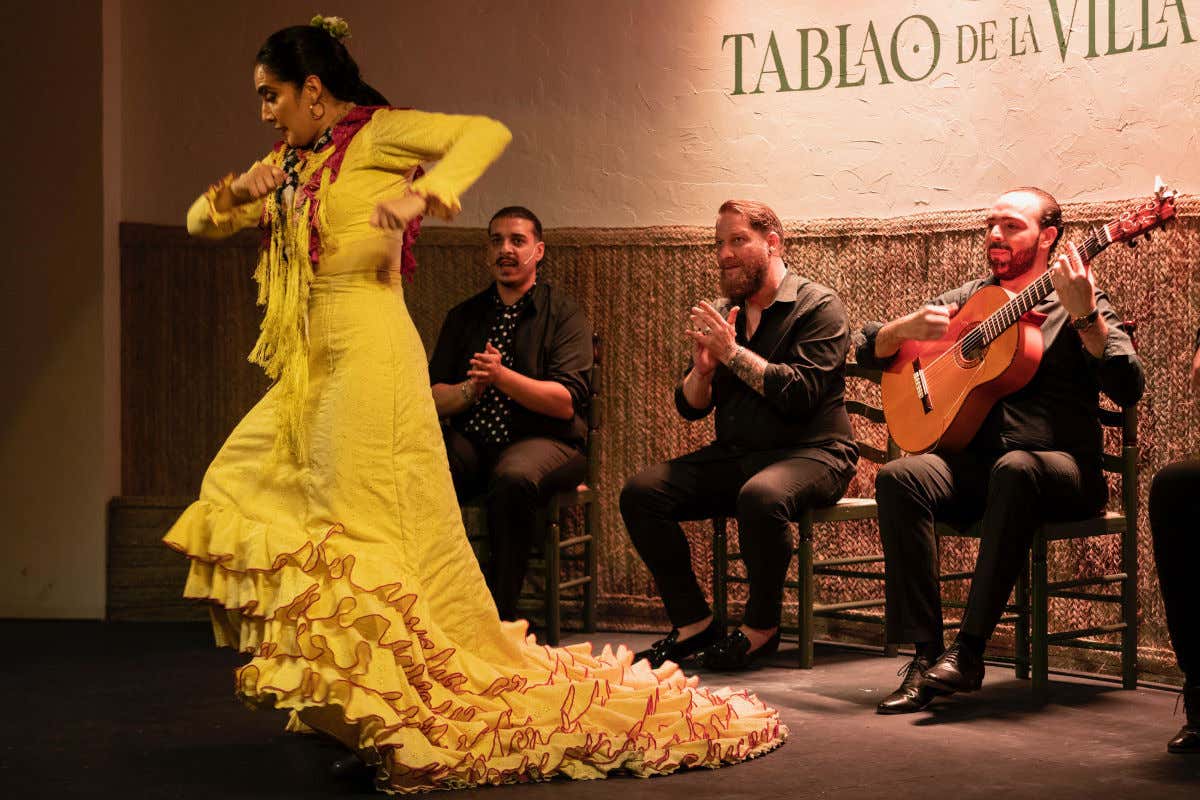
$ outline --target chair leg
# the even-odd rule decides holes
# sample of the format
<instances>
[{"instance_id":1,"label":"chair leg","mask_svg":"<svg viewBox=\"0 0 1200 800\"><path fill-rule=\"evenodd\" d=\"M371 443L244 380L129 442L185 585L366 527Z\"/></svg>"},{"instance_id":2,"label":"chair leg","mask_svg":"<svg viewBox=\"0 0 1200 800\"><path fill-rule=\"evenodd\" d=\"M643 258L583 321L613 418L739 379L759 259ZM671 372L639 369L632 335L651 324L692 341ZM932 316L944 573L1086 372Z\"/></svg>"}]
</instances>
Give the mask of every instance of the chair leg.
<instances>
[{"instance_id":1,"label":"chair leg","mask_svg":"<svg viewBox=\"0 0 1200 800\"><path fill-rule=\"evenodd\" d=\"M561 536L559 509L552 508L547 511L546 520L545 553L544 559L545 569L544 585L546 640L552 646L558 646L560 639L560 592L559 588L560 576L560 540Z\"/></svg>"},{"instance_id":2,"label":"chair leg","mask_svg":"<svg viewBox=\"0 0 1200 800\"><path fill-rule=\"evenodd\" d=\"M597 596L598 586L596 538L599 530L598 519L598 502L592 501L587 504L585 511L584 523L586 539L585 544L585 564L586 574L589 579L585 585L584 600L584 632L593 633L597 630Z\"/></svg>"},{"instance_id":3,"label":"chair leg","mask_svg":"<svg viewBox=\"0 0 1200 800\"><path fill-rule=\"evenodd\" d=\"M1030 610L1029 563L1025 563L1019 573L1015 590L1015 600L1017 619L1015 626L1014 649L1016 678L1028 681L1030 677Z\"/></svg>"},{"instance_id":4,"label":"chair leg","mask_svg":"<svg viewBox=\"0 0 1200 800\"><path fill-rule=\"evenodd\" d=\"M723 517L714 517L713 522L712 589L713 614L719 628L723 629L727 624L727 583L728 559L727 540L728 532L727 519Z\"/></svg>"},{"instance_id":5,"label":"chair leg","mask_svg":"<svg viewBox=\"0 0 1200 800\"><path fill-rule=\"evenodd\" d=\"M813 614L814 592L813 559L813 526L811 514L806 512L798 522L798 574L800 586L798 614L799 628L799 668L810 670L813 666Z\"/></svg>"},{"instance_id":6,"label":"chair leg","mask_svg":"<svg viewBox=\"0 0 1200 800\"><path fill-rule=\"evenodd\" d=\"M1138 566L1137 559L1136 516L1127 519L1127 528L1122 535L1122 570L1127 576L1122 585L1122 620L1125 625L1122 635L1121 650L1122 672L1122 685L1124 689L1137 689L1138 600L1137 595Z\"/></svg>"},{"instance_id":7,"label":"chair leg","mask_svg":"<svg viewBox=\"0 0 1200 800\"><path fill-rule=\"evenodd\" d=\"M1031 614L1032 622L1032 685L1035 702L1040 704L1046 701L1048 690L1048 609L1047 542L1040 531L1035 537L1032 548Z\"/></svg>"}]
</instances>

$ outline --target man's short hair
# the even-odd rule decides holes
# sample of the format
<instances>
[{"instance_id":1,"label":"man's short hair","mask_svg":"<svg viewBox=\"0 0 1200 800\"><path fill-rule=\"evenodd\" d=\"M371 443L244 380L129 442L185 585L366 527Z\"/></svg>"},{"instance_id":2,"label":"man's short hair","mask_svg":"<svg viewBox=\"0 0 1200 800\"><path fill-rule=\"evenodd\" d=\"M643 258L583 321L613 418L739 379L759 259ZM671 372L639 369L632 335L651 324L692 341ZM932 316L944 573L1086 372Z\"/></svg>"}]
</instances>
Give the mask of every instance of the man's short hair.
<instances>
[{"instance_id":1,"label":"man's short hair","mask_svg":"<svg viewBox=\"0 0 1200 800\"><path fill-rule=\"evenodd\" d=\"M543 232L542 225L538 217L532 211L525 207L521 206L509 206L501 209L494 214L488 224L488 230L490 231L492 225L497 219L508 218L524 219L530 222L533 227L538 241L542 241L543 237Z\"/></svg>"},{"instance_id":2,"label":"man's short hair","mask_svg":"<svg viewBox=\"0 0 1200 800\"><path fill-rule=\"evenodd\" d=\"M1061 207L1053 196L1044 190L1031 186L1014 188L1007 193L1022 192L1032 194L1041 202L1041 213L1038 220L1039 228L1054 227L1057 231L1055 239L1050 246L1049 253L1053 252L1063 233L1062 212Z\"/></svg>"},{"instance_id":3,"label":"man's short hair","mask_svg":"<svg viewBox=\"0 0 1200 800\"><path fill-rule=\"evenodd\" d=\"M751 228L761 233L764 237L769 233L773 232L779 237L781 244L785 239L783 227L777 214L766 204L758 201L734 199L725 201L721 206L718 213L738 213L745 217Z\"/></svg>"}]
</instances>

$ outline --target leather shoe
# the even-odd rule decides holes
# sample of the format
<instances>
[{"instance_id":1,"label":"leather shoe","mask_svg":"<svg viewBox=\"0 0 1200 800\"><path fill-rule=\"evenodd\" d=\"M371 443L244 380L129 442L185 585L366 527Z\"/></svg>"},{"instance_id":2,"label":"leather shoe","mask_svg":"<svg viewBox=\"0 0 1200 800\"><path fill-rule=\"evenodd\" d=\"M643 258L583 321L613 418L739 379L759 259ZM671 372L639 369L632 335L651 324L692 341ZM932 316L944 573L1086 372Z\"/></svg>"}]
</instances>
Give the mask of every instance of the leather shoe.
<instances>
[{"instance_id":1,"label":"leather shoe","mask_svg":"<svg viewBox=\"0 0 1200 800\"><path fill-rule=\"evenodd\" d=\"M975 691L981 688L984 671L982 656L965 647L956 640L924 673L922 685L946 694Z\"/></svg>"},{"instance_id":2,"label":"leather shoe","mask_svg":"<svg viewBox=\"0 0 1200 800\"><path fill-rule=\"evenodd\" d=\"M752 665L755 661L773 654L777 651L780 641L780 632L778 628L766 642L751 651L751 641L740 629L735 629L732 633L709 646L696 655L697 664L709 669L724 671L736 671L745 669Z\"/></svg>"},{"instance_id":3,"label":"leather shoe","mask_svg":"<svg viewBox=\"0 0 1200 800\"><path fill-rule=\"evenodd\" d=\"M1182 695L1185 710L1186 722L1174 738L1167 745L1168 752L1175 754L1200 754L1200 686L1190 686L1185 684Z\"/></svg>"},{"instance_id":4,"label":"leather shoe","mask_svg":"<svg viewBox=\"0 0 1200 800\"><path fill-rule=\"evenodd\" d=\"M876 709L877 713L885 715L911 713L922 710L930 704L934 698L944 693L923 684L923 679L931 664L926 658L918 656L902 667L898 673L904 676L899 688L880 701Z\"/></svg>"},{"instance_id":5,"label":"leather shoe","mask_svg":"<svg viewBox=\"0 0 1200 800\"><path fill-rule=\"evenodd\" d=\"M651 667L656 669L668 660L679 663L718 640L723 632L715 617L708 627L682 642L678 640L679 631L675 628L664 638L654 642L650 647L635 654L635 661L644 659L649 661Z\"/></svg>"}]
</instances>

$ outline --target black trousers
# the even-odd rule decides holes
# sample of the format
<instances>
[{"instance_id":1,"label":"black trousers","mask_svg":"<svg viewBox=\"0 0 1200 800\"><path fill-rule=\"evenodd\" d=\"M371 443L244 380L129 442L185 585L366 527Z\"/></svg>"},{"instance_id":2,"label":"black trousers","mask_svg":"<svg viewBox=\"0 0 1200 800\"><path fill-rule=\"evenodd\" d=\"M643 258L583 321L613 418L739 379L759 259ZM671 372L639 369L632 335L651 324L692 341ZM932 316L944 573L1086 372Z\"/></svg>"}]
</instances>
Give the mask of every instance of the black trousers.
<instances>
[{"instance_id":1,"label":"black trousers","mask_svg":"<svg viewBox=\"0 0 1200 800\"><path fill-rule=\"evenodd\" d=\"M627 481L620 496L620 509L631 540L653 576L673 626L680 627L700 621L712 613L693 570L689 545L679 522L734 515L738 523L738 537L749 580L749 596L743 621L749 627L767 629L780 624L782 593L792 548L789 524L805 508L834 504L844 492L851 477L817 460L815 451L783 451L735 452L717 445L648 468Z\"/></svg>"},{"instance_id":2,"label":"black trousers","mask_svg":"<svg viewBox=\"0 0 1200 800\"><path fill-rule=\"evenodd\" d=\"M893 643L941 642L943 630L935 520L963 523L981 519L981 541L961 631L985 639L990 638L1026 560L1036 528L1043 522L1081 519L1096 514L1105 504L1108 489L1098 462L1082 464L1069 452L1011 451L1003 453L924 454L891 461L879 470L876 480L879 525L885 558L886 638Z\"/></svg>"},{"instance_id":3,"label":"black trousers","mask_svg":"<svg viewBox=\"0 0 1200 800\"><path fill-rule=\"evenodd\" d=\"M1150 490L1149 511L1156 563L1170 637L1180 667L1190 685L1200 685L1200 591L1195 582L1200 571L1200 459L1168 465L1154 477Z\"/></svg>"},{"instance_id":4,"label":"black trousers","mask_svg":"<svg viewBox=\"0 0 1200 800\"><path fill-rule=\"evenodd\" d=\"M483 571L502 620L517 619L517 605L537 524L537 513L544 500L551 494L577 486L586 476L586 458L579 450L563 442L547 438L521 439L502 448L482 447L452 428L444 427L443 433L456 493L461 503L484 493L491 556Z\"/></svg>"}]
</instances>

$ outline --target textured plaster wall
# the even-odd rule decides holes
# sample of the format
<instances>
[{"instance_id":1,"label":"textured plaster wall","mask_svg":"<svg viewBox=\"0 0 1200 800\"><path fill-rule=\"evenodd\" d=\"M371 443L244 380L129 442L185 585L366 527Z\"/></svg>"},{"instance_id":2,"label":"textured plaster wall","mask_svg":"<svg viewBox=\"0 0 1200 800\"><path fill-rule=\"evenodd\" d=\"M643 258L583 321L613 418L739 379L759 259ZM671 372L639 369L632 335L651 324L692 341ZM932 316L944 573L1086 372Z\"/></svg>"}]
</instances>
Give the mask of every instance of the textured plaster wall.
<instances>
[{"instance_id":1,"label":"textured plaster wall","mask_svg":"<svg viewBox=\"0 0 1200 800\"><path fill-rule=\"evenodd\" d=\"M0 73L23 78L6 82L6 101L22 115L7 127L5 173L10 190L2 216L4 251L0 277L0 367L6 379L0 397L0 548L0 617L100 617L104 609L105 504L109 495L105 457L101 138L101 3L94 1L72 4L70 13L48 4L20 4L6 10L5 26L53 57L30 59L30 47L0 47Z\"/></svg>"},{"instance_id":2,"label":"textured plaster wall","mask_svg":"<svg viewBox=\"0 0 1200 800\"><path fill-rule=\"evenodd\" d=\"M953 2L878 0L839 4L777 0L612 0L590 3L551 0L462 0L446 4L354 2L324 3L321 11L346 15L354 28L351 47L368 77L397 105L488 114L505 121L515 133L515 143L470 197L461 222L478 225L498 205L521 201L537 209L550 226L638 226L709 223L719 202L733 195L768 200L786 218L893 215L987 204L1006 185L1038 182L1065 200L1099 200L1141 195L1158 173L1193 191L1200 185L1196 110L1200 105L1200 41L1185 45L1180 13L1200 38L1200 0L1147 0L1147 42L1167 41L1164 47L1142 50L1142 0L1094 0L1095 26L1088 0L1058 0L1064 33L1072 35L1065 56L1060 55L1051 0ZM178 224L189 201L215 177L246 164L271 145L271 132L259 123L249 71L256 47L271 29L303 20L309 8L280 0L189 4L126 0L124 14L124 219ZM757 85L772 30L787 79L799 87L803 60L801 27L821 28L837 71L838 26L847 26L848 81L865 74L863 87L836 88L837 76L822 90L781 92L775 72L763 76L761 94L734 95L733 40L721 46L726 34L753 33L755 46L744 40L743 89ZM891 39L899 23L911 14L926 14L940 29L940 63L924 81L906 82L892 68ZM922 22L909 20L896 38L900 66L914 77L927 70L933 41ZM995 20L988 60L957 64L957 26ZM891 83L883 84L871 50L861 54L872 22ZM1115 50L1133 41L1130 53L1109 55L1109 5L1115 12ZM1027 55L1012 57L1010 17L1018 17L1018 45ZM810 57L810 83L820 83L821 66ZM1089 28L1094 28L1098 57L1089 58ZM1041 52L1033 53L1030 24Z\"/></svg>"}]
</instances>

